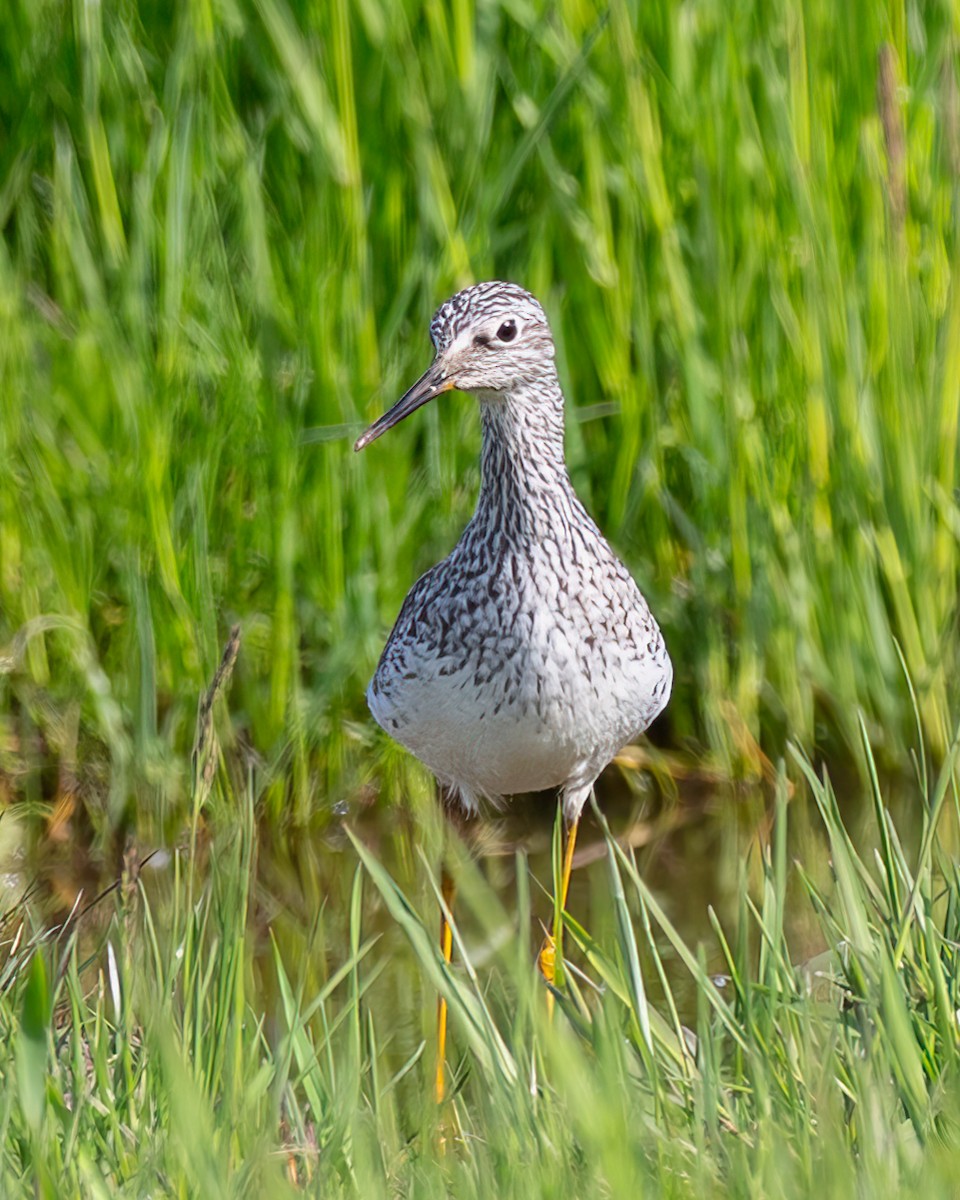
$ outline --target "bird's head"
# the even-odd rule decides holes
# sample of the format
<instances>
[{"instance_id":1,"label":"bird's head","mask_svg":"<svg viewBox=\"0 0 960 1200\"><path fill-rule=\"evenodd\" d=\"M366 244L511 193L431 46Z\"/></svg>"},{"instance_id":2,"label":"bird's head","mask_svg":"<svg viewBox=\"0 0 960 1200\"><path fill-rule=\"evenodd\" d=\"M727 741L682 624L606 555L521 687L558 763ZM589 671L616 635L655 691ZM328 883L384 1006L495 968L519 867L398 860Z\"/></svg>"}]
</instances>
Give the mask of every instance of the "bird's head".
<instances>
[{"instance_id":1,"label":"bird's head","mask_svg":"<svg viewBox=\"0 0 960 1200\"><path fill-rule=\"evenodd\" d=\"M360 450L441 392L455 389L476 394L480 400L494 401L508 394L535 390L537 383L555 380L555 349L546 316L539 302L529 293L513 283L486 282L462 290L440 306L432 318L430 332L436 353L432 365L394 406L360 436L354 448Z\"/></svg>"}]
</instances>

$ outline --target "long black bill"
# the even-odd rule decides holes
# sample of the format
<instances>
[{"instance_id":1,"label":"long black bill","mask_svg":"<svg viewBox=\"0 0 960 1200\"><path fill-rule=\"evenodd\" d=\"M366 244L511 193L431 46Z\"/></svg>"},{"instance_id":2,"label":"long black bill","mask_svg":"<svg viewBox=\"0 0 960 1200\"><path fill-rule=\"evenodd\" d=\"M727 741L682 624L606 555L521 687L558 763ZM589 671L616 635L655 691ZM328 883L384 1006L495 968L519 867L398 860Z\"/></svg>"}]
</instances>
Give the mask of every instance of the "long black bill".
<instances>
[{"instance_id":1,"label":"long black bill","mask_svg":"<svg viewBox=\"0 0 960 1200\"><path fill-rule=\"evenodd\" d=\"M426 403L441 393L452 389L455 385L435 362L424 374L402 397L397 403L367 429L357 440L354 447L355 452L361 450Z\"/></svg>"}]
</instances>

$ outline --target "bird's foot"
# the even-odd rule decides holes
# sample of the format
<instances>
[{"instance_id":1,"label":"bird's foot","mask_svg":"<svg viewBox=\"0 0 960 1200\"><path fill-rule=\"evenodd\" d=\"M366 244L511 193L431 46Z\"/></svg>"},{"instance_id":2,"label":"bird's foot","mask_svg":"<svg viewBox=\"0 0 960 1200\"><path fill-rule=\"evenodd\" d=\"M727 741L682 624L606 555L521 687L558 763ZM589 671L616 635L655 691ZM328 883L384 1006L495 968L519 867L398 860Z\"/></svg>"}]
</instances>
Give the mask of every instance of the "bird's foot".
<instances>
[{"instance_id":1,"label":"bird's foot","mask_svg":"<svg viewBox=\"0 0 960 1200\"><path fill-rule=\"evenodd\" d=\"M542 976L548 985L553 986L556 978L556 940L551 934L546 934L537 959L538 967Z\"/></svg>"}]
</instances>

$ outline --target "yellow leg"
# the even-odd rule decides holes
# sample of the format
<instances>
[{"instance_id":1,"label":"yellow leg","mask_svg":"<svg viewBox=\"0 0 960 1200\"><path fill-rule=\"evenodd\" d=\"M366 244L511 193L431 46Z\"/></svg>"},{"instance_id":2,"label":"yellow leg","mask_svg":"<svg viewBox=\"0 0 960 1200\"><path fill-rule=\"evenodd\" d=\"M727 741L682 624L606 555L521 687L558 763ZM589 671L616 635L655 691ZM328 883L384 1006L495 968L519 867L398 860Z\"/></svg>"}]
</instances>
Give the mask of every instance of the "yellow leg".
<instances>
[{"instance_id":1,"label":"yellow leg","mask_svg":"<svg viewBox=\"0 0 960 1200\"><path fill-rule=\"evenodd\" d=\"M565 909L568 894L579 822L579 815L568 828L561 885L561 909ZM554 936L559 940L561 931L557 930Z\"/></svg>"},{"instance_id":2,"label":"yellow leg","mask_svg":"<svg viewBox=\"0 0 960 1200\"><path fill-rule=\"evenodd\" d=\"M555 982L558 950L562 952L562 921L555 912L554 926L551 934L546 937L538 959L539 968L546 981L550 984ZM561 880L559 912L562 913L566 906L579 822L579 816L572 821L567 830ZM548 992L547 1001L549 1013L553 1013L554 996L552 992Z\"/></svg>"},{"instance_id":3,"label":"yellow leg","mask_svg":"<svg viewBox=\"0 0 960 1200\"><path fill-rule=\"evenodd\" d=\"M438 998L437 1023L437 1044L438 1050L435 1085L436 1103L441 1104L445 1097L445 1055L447 1024L447 1002L441 994ZM441 908L440 937L439 943L444 962L449 964L452 959L452 930L444 912ZM452 911L455 894L455 884L445 868L441 875L441 892L447 908Z\"/></svg>"}]
</instances>

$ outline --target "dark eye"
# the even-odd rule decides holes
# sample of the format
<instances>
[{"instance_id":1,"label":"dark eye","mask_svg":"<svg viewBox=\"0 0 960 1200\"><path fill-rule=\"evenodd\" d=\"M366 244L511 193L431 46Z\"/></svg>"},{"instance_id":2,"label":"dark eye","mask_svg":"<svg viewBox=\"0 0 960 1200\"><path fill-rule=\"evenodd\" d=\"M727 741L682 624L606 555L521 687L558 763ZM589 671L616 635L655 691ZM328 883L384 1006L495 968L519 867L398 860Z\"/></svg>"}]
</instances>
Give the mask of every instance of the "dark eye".
<instances>
[{"instance_id":1,"label":"dark eye","mask_svg":"<svg viewBox=\"0 0 960 1200\"><path fill-rule=\"evenodd\" d=\"M497 338L503 342L511 342L516 338L518 331L516 323L512 318L502 323L497 332Z\"/></svg>"}]
</instances>

